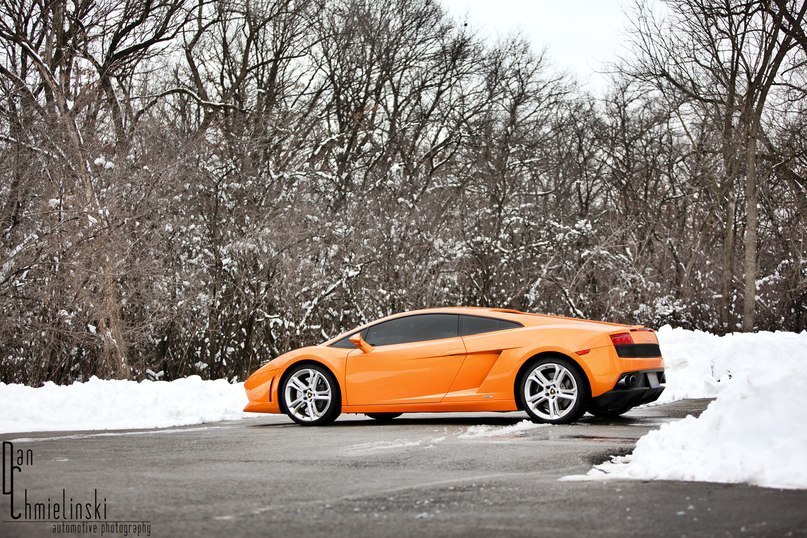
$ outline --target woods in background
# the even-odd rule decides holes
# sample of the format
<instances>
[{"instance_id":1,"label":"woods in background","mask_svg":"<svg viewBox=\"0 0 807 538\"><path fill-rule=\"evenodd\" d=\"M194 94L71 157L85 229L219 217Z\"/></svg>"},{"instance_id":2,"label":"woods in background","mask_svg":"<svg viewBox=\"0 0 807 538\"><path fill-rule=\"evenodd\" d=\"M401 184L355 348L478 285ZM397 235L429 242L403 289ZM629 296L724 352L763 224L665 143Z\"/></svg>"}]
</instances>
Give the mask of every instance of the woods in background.
<instances>
[{"instance_id":1,"label":"woods in background","mask_svg":"<svg viewBox=\"0 0 807 538\"><path fill-rule=\"evenodd\" d=\"M670 3L662 21L640 3L633 14L632 55L618 66L608 95L594 98L518 36L491 45L448 16L435 0L131 0L0 0L0 381L34 384L101 377L170 379L193 374L241 379L261 363L295 346L315 344L359 323L398 311L440 305L494 306L657 326L665 323L721 333L739 330L807 330L807 46L804 0L681 0Z\"/></svg>"}]
</instances>

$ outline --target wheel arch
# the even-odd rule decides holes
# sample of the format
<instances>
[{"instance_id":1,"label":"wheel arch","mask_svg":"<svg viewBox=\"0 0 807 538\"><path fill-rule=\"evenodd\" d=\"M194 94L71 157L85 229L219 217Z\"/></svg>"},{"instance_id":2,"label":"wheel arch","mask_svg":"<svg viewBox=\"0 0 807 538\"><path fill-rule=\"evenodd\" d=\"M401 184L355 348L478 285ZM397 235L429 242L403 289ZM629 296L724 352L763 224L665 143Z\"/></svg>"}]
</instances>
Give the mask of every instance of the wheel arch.
<instances>
[{"instance_id":1,"label":"wheel arch","mask_svg":"<svg viewBox=\"0 0 807 538\"><path fill-rule=\"evenodd\" d=\"M326 363L313 357L304 357L288 365L284 368L283 372L278 381L277 388L277 399L280 410L284 414L288 413L285 403L285 397L283 393L283 389L288 378L294 370L301 366L310 365L321 367L330 373L336 381L339 390L340 402L340 408L344 400L344 391L341 380L333 368Z\"/></svg>"},{"instance_id":2,"label":"wheel arch","mask_svg":"<svg viewBox=\"0 0 807 538\"><path fill-rule=\"evenodd\" d=\"M524 405L519 387L520 381L522 377L532 364L542 359L553 357L563 359L568 362L581 376L584 381L586 394L586 398L590 400L591 394L591 384L587 370L580 362L567 353L554 350L546 350L534 354L522 362L513 381L513 392L517 409L524 411Z\"/></svg>"}]
</instances>

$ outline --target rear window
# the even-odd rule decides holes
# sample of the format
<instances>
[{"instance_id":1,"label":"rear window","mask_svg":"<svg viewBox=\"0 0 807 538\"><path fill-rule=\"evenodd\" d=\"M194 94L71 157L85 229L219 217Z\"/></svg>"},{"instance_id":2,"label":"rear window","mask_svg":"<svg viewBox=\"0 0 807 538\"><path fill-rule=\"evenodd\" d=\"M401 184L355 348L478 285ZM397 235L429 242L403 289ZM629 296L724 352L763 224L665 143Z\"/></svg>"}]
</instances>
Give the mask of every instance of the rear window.
<instances>
[{"instance_id":1,"label":"rear window","mask_svg":"<svg viewBox=\"0 0 807 538\"><path fill-rule=\"evenodd\" d=\"M518 328L524 327L519 323L500 319L475 316L460 315L460 335L465 336Z\"/></svg>"}]
</instances>

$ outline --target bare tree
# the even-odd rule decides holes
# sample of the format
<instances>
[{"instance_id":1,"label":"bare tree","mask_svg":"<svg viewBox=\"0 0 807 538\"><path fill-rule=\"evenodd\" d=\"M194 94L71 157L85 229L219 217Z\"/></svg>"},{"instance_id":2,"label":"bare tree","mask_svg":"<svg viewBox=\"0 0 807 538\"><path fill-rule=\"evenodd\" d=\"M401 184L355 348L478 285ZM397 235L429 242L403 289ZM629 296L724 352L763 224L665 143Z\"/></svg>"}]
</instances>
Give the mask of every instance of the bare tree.
<instances>
[{"instance_id":1,"label":"bare tree","mask_svg":"<svg viewBox=\"0 0 807 538\"><path fill-rule=\"evenodd\" d=\"M707 111L708 117L718 125L723 135L721 142L724 173L717 187L721 199L725 201L724 278L722 288L723 320L728 328L732 288L736 203L735 186L738 178L744 176L746 220L745 233L743 330L751 331L755 325L756 281L757 277L758 175L756 163L762 119L771 90L792 57L792 52L796 44L791 35L782 32L784 15L780 11L771 16L764 2L733 2L726 0L685 0L671 6L671 20L662 23L656 22L648 7L640 7L635 39L640 58L629 70L630 74L663 92L670 100Z\"/></svg>"},{"instance_id":2,"label":"bare tree","mask_svg":"<svg viewBox=\"0 0 807 538\"><path fill-rule=\"evenodd\" d=\"M465 24L449 18L436 0L149 0L142 2L0 0L0 339L0 380L34 384L104 377L167 379L193 374L241 379L259 364L293 347L323 340L351 326L397 311L444 304L492 305L653 325L672 324L715 331L756 328L803 330L807 321L807 183L804 0L685 0L670 4L670 19L658 22L641 8L635 18L637 59L615 76L608 95L598 100L553 69L548 57L516 35L490 44Z\"/></svg>"}]
</instances>

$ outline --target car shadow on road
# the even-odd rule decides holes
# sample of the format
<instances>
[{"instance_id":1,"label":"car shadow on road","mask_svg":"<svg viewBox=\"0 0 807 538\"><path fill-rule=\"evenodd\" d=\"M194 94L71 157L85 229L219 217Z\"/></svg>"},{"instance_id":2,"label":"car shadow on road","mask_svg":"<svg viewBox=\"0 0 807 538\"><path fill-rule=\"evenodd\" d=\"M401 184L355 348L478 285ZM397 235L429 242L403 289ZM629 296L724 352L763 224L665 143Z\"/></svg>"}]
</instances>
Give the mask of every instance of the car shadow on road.
<instances>
[{"instance_id":1,"label":"car shadow on road","mask_svg":"<svg viewBox=\"0 0 807 538\"><path fill-rule=\"evenodd\" d=\"M335 422L323 427L332 428L369 427L431 426L512 426L528 420L526 416L513 415L498 417L470 415L466 417L462 416L452 416L448 417L434 416L425 417L423 416L409 417L405 415L388 421L378 421L360 414L353 416L341 417ZM643 421L643 417L634 417L624 416L613 418L601 418L590 416L586 416L573 424L600 425L612 424L617 425L626 425ZM250 425L250 427L261 428L268 428L298 426L289 419L289 421L280 423L275 422Z\"/></svg>"}]
</instances>

